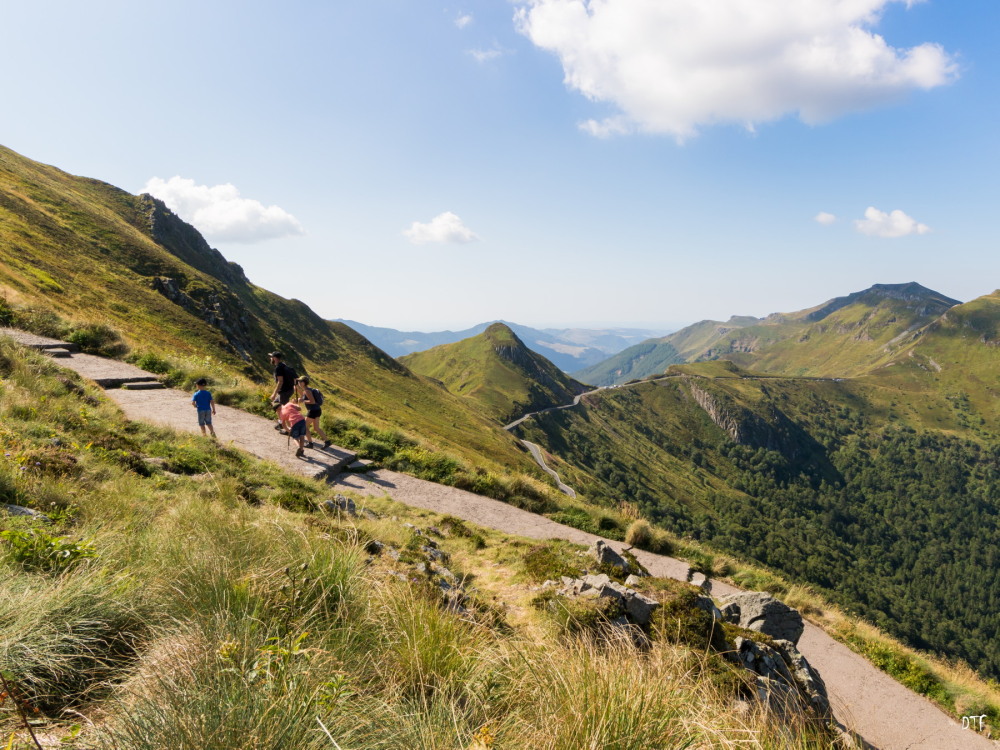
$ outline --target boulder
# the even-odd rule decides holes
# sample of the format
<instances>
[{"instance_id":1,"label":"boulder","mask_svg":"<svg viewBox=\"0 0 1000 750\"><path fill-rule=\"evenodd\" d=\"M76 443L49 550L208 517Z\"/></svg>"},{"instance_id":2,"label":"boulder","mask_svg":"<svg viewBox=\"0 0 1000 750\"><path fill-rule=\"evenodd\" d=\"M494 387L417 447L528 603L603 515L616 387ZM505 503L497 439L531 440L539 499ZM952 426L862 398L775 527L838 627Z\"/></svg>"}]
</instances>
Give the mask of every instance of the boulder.
<instances>
[{"instance_id":1,"label":"boulder","mask_svg":"<svg viewBox=\"0 0 1000 750\"><path fill-rule=\"evenodd\" d=\"M775 639L790 641L793 645L797 643L804 629L804 625L801 615L795 610L764 592L747 592L724 597L720 602L723 619L744 628L763 633Z\"/></svg>"},{"instance_id":2,"label":"boulder","mask_svg":"<svg viewBox=\"0 0 1000 750\"><path fill-rule=\"evenodd\" d=\"M343 512L353 516L357 515L355 502L351 499L345 496L337 494L332 500L328 500L323 503L323 508L330 512Z\"/></svg>"},{"instance_id":3,"label":"boulder","mask_svg":"<svg viewBox=\"0 0 1000 750\"><path fill-rule=\"evenodd\" d=\"M35 518L41 520L49 521L51 519L48 516L36 510L30 508L9 504L0 504L0 511L12 516L26 516Z\"/></svg>"},{"instance_id":4,"label":"boulder","mask_svg":"<svg viewBox=\"0 0 1000 750\"><path fill-rule=\"evenodd\" d=\"M656 600L649 598L622 584L611 580L606 574L586 575L578 580L567 577L562 578L563 587L557 591L558 594L573 598L613 598L622 602L627 613L634 623L644 626L648 624L653 613L660 605Z\"/></svg>"},{"instance_id":5,"label":"boulder","mask_svg":"<svg viewBox=\"0 0 1000 750\"><path fill-rule=\"evenodd\" d=\"M807 707L822 717L832 716L825 685L818 672L814 670L791 642L777 639L772 646L756 642L738 636L735 640L735 656L744 667L758 675L757 683L758 697L778 710Z\"/></svg>"},{"instance_id":6,"label":"boulder","mask_svg":"<svg viewBox=\"0 0 1000 750\"><path fill-rule=\"evenodd\" d=\"M599 540L588 550L588 554L592 556L600 564L607 564L615 566L625 573L629 572L631 567L629 563L611 547L602 540Z\"/></svg>"}]
</instances>

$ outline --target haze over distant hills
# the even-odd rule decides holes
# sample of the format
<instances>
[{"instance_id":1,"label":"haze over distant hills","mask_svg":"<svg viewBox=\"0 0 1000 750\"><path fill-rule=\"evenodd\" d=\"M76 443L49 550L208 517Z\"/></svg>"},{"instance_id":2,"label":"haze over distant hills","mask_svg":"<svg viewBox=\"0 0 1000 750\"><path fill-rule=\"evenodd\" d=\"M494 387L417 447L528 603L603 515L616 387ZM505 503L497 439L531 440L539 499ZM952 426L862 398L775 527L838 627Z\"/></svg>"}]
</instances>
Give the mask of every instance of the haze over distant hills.
<instances>
[{"instance_id":1,"label":"haze over distant hills","mask_svg":"<svg viewBox=\"0 0 1000 750\"><path fill-rule=\"evenodd\" d=\"M490 321L459 331L418 332L371 326L352 320L338 320L361 334L391 356L398 357L444 344L452 343L478 335L495 323L502 323L511 329L529 349L544 356L565 372L587 368L643 340L662 335L667 331L629 328L592 329L578 328L557 329L553 328L537 329L505 321Z\"/></svg>"},{"instance_id":2,"label":"haze over distant hills","mask_svg":"<svg viewBox=\"0 0 1000 750\"><path fill-rule=\"evenodd\" d=\"M735 315L726 322L705 320L660 338L648 340L622 351L602 362L573 372L575 378L597 385L610 385L663 372L669 365L719 359L727 359L756 370L798 376L846 377L858 375L888 361L902 345L909 342L923 328L960 302L911 281L904 284L879 284L798 312L772 314L763 318Z\"/></svg>"}]
</instances>

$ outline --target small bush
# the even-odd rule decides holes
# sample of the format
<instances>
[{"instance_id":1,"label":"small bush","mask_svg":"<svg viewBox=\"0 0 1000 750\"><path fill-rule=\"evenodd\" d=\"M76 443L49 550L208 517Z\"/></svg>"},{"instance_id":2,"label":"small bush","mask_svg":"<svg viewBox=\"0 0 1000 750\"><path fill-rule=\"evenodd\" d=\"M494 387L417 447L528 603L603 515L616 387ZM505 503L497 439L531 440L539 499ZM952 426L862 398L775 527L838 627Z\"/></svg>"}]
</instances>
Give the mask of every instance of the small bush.
<instances>
[{"instance_id":1,"label":"small bush","mask_svg":"<svg viewBox=\"0 0 1000 750\"><path fill-rule=\"evenodd\" d=\"M95 556L95 550L92 544L85 542L75 542L62 537L56 537L37 529L9 529L0 533L0 538L3 542L4 553L7 558L27 571L32 572L61 573L68 570L81 561Z\"/></svg>"},{"instance_id":2,"label":"small bush","mask_svg":"<svg viewBox=\"0 0 1000 750\"><path fill-rule=\"evenodd\" d=\"M109 326L99 323L90 323L71 328L65 335L65 339L69 342L78 345L82 351L96 355L115 358L123 356L128 352L128 348L117 331Z\"/></svg>"},{"instance_id":3,"label":"small bush","mask_svg":"<svg viewBox=\"0 0 1000 750\"><path fill-rule=\"evenodd\" d=\"M547 580L557 580L563 576L576 577L582 575L583 569L567 545L541 544L530 549L524 556L522 560L522 569L530 580L537 583L541 583Z\"/></svg>"}]
</instances>

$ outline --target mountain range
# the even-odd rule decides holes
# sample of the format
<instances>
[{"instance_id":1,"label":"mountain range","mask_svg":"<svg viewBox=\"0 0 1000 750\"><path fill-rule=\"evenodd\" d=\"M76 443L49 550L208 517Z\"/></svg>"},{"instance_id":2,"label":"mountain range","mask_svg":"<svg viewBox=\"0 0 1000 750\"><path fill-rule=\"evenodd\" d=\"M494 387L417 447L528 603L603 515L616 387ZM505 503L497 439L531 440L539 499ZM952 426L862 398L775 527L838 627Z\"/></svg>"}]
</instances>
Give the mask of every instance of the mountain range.
<instances>
[{"instance_id":1,"label":"mountain range","mask_svg":"<svg viewBox=\"0 0 1000 750\"><path fill-rule=\"evenodd\" d=\"M338 320L361 334L391 356L396 357L428 349L442 344L453 343L482 333L494 323L502 323L514 332L529 349L545 357L565 372L587 368L636 343L663 334L652 330L628 328L594 329L575 328L559 329L537 329L505 321L485 322L461 331L418 332L371 326L351 320Z\"/></svg>"},{"instance_id":2,"label":"mountain range","mask_svg":"<svg viewBox=\"0 0 1000 750\"><path fill-rule=\"evenodd\" d=\"M668 365L717 359L726 359L764 371L795 375L848 377L866 372L874 366L888 362L897 351L919 336L919 332L959 302L910 281L905 284L877 284L867 289L795 313L775 313L764 318L734 316L726 322L702 321L663 337L648 340L626 349L600 363L572 372L575 378L597 385L610 385L663 372Z\"/></svg>"}]
</instances>

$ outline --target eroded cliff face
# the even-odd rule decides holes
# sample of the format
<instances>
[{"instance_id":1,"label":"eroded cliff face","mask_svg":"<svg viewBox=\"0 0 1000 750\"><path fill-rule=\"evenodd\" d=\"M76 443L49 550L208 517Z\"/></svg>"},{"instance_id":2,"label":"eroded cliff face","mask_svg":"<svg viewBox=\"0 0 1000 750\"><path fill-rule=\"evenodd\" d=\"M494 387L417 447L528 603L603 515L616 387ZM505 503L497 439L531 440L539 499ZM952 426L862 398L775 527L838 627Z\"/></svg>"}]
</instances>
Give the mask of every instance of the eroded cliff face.
<instances>
[{"instance_id":1,"label":"eroded cliff face","mask_svg":"<svg viewBox=\"0 0 1000 750\"><path fill-rule=\"evenodd\" d=\"M797 461L807 458L818 446L813 439L773 404L765 403L761 415L735 402L725 395L711 392L697 383L695 378L688 378L686 385L691 396L718 427L727 433L734 442L754 448L762 448L778 452L790 460Z\"/></svg>"}]
</instances>

